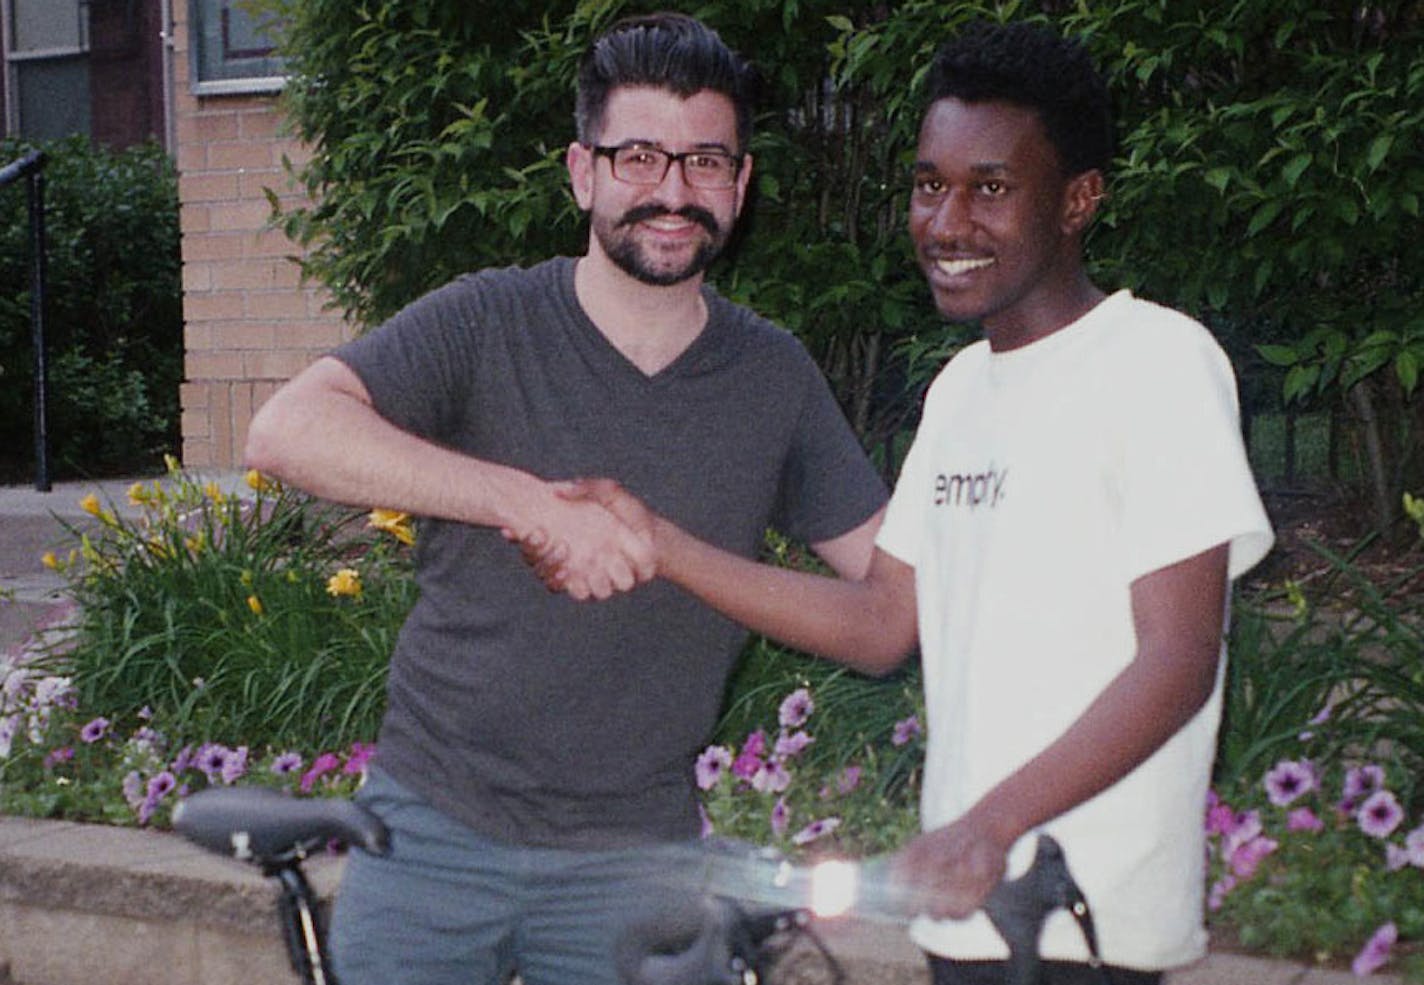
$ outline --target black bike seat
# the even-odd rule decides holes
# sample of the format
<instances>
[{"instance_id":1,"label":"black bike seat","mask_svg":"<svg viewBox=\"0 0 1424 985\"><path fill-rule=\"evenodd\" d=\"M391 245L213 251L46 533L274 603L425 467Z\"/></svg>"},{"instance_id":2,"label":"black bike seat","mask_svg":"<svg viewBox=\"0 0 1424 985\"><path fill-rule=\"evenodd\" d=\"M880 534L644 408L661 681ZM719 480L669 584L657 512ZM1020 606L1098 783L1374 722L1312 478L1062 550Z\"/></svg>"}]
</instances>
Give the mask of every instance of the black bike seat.
<instances>
[{"instance_id":1,"label":"black bike seat","mask_svg":"<svg viewBox=\"0 0 1424 985\"><path fill-rule=\"evenodd\" d=\"M263 787L208 788L183 799L175 808L173 819L175 829L190 841L212 851L261 865L277 864L301 857L333 840L360 847L375 854L387 854L390 834L376 816L347 799L301 798Z\"/></svg>"}]
</instances>

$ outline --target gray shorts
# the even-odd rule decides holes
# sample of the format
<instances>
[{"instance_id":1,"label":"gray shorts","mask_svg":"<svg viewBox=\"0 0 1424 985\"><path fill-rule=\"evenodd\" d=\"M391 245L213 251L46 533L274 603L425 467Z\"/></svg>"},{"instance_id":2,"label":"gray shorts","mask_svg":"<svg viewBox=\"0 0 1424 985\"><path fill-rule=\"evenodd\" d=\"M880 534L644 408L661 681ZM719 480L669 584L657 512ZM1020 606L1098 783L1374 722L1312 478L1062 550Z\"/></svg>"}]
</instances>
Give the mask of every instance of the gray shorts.
<instances>
[{"instance_id":1,"label":"gray shorts","mask_svg":"<svg viewBox=\"0 0 1424 985\"><path fill-rule=\"evenodd\" d=\"M517 972L524 985L618 985L611 949L618 933L647 902L649 887L666 882L675 847L579 851L510 845L484 839L377 770L372 770L355 800L382 818L391 832L391 854L381 858L353 848L338 892L330 934L334 969L342 985L500 985Z\"/></svg>"}]
</instances>

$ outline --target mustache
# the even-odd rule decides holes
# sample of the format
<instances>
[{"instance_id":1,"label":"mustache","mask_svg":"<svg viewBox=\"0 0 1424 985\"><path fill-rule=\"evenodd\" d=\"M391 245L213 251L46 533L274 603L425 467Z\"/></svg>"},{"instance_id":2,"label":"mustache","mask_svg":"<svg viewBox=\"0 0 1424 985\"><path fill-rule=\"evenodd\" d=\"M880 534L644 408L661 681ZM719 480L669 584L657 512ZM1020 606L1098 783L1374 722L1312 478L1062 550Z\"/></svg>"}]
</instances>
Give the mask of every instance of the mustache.
<instances>
[{"instance_id":1,"label":"mustache","mask_svg":"<svg viewBox=\"0 0 1424 985\"><path fill-rule=\"evenodd\" d=\"M718 226L715 216L709 211L694 205L688 205L676 210L654 203L647 203L633 208L623 215L618 224L619 228L662 216L674 216L687 219L700 225L713 235L718 234Z\"/></svg>"}]
</instances>

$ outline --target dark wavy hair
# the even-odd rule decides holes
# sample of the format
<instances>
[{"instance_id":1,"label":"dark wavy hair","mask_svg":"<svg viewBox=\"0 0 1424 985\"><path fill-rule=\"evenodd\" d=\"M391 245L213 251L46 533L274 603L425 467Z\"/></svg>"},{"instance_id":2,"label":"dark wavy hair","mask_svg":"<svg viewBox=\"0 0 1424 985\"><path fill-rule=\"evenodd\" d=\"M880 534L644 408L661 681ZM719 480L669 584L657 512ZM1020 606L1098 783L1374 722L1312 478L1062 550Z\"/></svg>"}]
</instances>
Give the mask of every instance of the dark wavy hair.
<instances>
[{"instance_id":1,"label":"dark wavy hair","mask_svg":"<svg viewBox=\"0 0 1424 985\"><path fill-rule=\"evenodd\" d=\"M998 24L983 21L970 24L960 36L944 44L936 53L928 75L926 105L947 97L969 103L1000 100L1036 111L1067 175L1096 169L1106 174L1115 150L1111 101L1106 84L1083 45L1040 26L1026 23Z\"/></svg>"},{"instance_id":2,"label":"dark wavy hair","mask_svg":"<svg viewBox=\"0 0 1424 985\"><path fill-rule=\"evenodd\" d=\"M750 140L754 107L759 81L753 65L729 48L715 31L690 16L669 11L619 20L597 38L583 57L579 68L575 118L578 140L588 145L598 141L608 97L614 89L627 86L650 86L668 89L684 99L706 89L726 95L735 106L739 150L744 149Z\"/></svg>"}]
</instances>

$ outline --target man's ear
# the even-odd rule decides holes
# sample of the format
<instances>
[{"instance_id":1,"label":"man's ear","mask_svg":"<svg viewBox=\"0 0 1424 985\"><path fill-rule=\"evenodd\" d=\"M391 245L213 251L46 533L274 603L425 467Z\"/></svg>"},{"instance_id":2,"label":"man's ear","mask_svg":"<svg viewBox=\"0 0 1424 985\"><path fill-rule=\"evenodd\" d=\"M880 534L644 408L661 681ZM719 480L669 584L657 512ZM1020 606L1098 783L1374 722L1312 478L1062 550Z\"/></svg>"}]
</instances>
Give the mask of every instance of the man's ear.
<instances>
[{"instance_id":1,"label":"man's ear","mask_svg":"<svg viewBox=\"0 0 1424 985\"><path fill-rule=\"evenodd\" d=\"M1097 169L1091 169L1070 178L1065 189L1061 229L1065 235L1077 235L1084 231L1096 214L1100 203L1106 195L1103 174Z\"/></svg>"},{"instance_id":2,"label":"man's ear","mask_svg":"<svg viewBox=\"0 0 1424 985\"><path fill-rule=\"evenodd\" d=\"M738 174L736 186L735 212L733 216L739 217L745 204L747 195L751 180L753 159L750 153L744 155L743 162Z\"/></svg>"},{"instance_id":3,"label":"man's ear","mask_svg":"<svg viewBox=\"0 0 1424 985\"><path fill-rule=\"evenodd\" d=\"M566 164L574 197L579 208L587 212L592 206L595 158L591 150L578 142L571 142L566 151Z\"/></svg>"}]
</instances>

